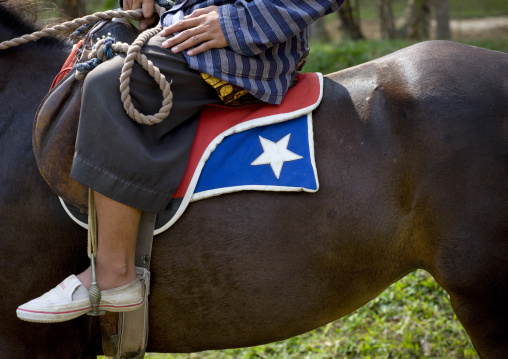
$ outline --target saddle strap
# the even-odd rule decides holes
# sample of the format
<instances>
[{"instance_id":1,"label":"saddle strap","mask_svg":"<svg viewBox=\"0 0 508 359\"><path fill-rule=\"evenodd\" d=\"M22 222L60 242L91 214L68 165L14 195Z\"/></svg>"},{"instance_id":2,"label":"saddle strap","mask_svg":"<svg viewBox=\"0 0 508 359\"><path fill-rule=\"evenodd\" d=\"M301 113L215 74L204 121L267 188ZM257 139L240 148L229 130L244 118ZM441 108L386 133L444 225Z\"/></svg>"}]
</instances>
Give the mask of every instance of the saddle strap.
<instances>
[{"instance_id":1,"label":"saddle strap","mask_svg":"<svg viewBox=\"0 0 508 359\"><path fill-rule=\"evenodd\" d=\"M55 77L50 88L50 91L60 82L64 79L67 74L71 71L74 66L75 62L76 64L77 55L80 50L82 43L83 45L83 40L81 40L75 45L74 45L73 49L64 63L60 71Z\"/></svg>"}]
</instances>

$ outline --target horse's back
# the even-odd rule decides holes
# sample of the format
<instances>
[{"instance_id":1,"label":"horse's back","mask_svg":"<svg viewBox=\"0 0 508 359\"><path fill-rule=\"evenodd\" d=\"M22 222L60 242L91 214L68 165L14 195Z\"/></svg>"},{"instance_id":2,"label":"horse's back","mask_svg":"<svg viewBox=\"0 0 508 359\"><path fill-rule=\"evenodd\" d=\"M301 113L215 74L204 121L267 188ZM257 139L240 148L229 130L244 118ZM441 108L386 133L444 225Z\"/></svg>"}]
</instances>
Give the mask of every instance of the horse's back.
<instances>
[{"instance_id":1,"label":"horse's back","mask_svg":"<svg viewBox=\"0 0 508 359\"><path fill-rule=\"evenodd\" d=\"M396 109L404 108L406 112L409 106L417 106L416 110L425 109L422 115L426 117L427 110L442 111L449 114L463 115L465 111L472 111L479 116L499 115L499 111L503 110L505 116L508 111L508 54L448 41L426 41L406 48L367 63L327 75L328 78L349 89L356 106L360 113L375 106L374 91L382 91L385 99Z\"/></svg>"}]
</instances>

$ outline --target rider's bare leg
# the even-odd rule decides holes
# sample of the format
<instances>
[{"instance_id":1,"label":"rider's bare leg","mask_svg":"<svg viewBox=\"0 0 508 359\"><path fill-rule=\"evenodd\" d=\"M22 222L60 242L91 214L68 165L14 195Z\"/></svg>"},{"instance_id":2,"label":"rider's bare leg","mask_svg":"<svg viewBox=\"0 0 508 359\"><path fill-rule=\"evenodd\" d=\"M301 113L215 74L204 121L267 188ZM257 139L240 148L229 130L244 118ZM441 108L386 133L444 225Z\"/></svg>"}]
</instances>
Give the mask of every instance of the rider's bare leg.
<instances>
[{"instance_id":1,"label":"rider's bare leg","mask_svg":"<svg viewBox=\"0 0 508 359\"><path fill-rule=\"evenodd\" d=\"M132 207L123 204L94 191L98 222L98 245L96 263L96 274L98 285L101 290L116 288L132 281L136 278L135 265L135 252L137 236L141 215L141 211ZM91 269L89 266L85 271L77 276L88 290L91 282Z\"/></svg>"}]
</instances>

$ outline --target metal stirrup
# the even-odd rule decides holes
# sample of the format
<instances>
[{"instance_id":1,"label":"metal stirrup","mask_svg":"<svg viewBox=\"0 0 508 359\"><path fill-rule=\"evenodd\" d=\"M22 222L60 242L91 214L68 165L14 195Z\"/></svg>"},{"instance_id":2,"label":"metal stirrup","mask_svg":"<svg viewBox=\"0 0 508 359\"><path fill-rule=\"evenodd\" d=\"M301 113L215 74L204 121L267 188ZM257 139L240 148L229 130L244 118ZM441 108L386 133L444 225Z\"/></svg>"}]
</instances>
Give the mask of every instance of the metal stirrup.
<instances>
[{"instance_id":1,"label":"metal stirrup","mask_svg":"<svg viewBox=\"0 0 508 359\"><path fill-rule=\"evenodd\" d=\"M89 296L92 307L92 310L86 314L93 316L105 315L105 311L99 309L101 294L100 290L97 284L95 268L95 258L97 250L97 217L94 198L94 193L92 189L89 189L88 214L88 255L91 262L92 282L89 291Z\"/></svg>"},{"instance_id":2,"label":"metal stirrup","mask_svg":"<svg viewBox=\"0 0 508 359\"><path fill-rule=\"evenodd\" d=\"M105 311L99 309L99 306L101 298L101 292L97 284L96 278L95 267L95 262L93 252L91 258L91 262L92 280L90 287L89 292L89 298L92 305L92 311L86 313L91 316L97 316L104 315Z\"/></svg>"}]
</instances>

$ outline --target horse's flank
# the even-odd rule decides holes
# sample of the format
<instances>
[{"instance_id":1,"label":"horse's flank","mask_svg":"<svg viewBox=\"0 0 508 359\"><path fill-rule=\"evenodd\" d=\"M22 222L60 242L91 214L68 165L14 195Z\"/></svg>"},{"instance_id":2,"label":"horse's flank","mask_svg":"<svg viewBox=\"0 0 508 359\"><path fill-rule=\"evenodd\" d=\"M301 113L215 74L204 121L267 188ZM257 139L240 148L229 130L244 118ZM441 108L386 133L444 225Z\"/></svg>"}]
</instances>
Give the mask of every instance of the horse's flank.
<instances>
[{"instance_id":1,"label":"horse's flank","mask_svg":"<svg viewBox=\"0 0 508 359\"><path fill-rule=\"evenodd\" d=\"M315 194L245 192L221 196L192 204L171 230L155 238L152 262L151 318L149 352L183 352L249 346L283 339L305 332L349 313L368 302L395 281L416 268L427 269L448 292L455 311L482 358L504 358L508 349L508 309L505 304L508 293L508 180L508 55L449 42L426 42L351 69L329 75L325 80L324 99L313 115L320 190ZM22 322L15 317L16 306L45 291L70 273L75 273L87 267L85 232L70 221L38 173L31 151L32 117L58 69L43 46L33 44L31 52L18 48L0 54L0 215L3 224L0 245L0 287L8 294L0 296L0 346L5 357L28 358L76 357L91 358L100 352L97 322L87 317L56 325L39 325ZM0 3L0 40L11 35L2 19L5 5ZM36 82L27 64L39 68ZM67 44L60 44L63 53Z\"/></svg>"}]
</instances>

